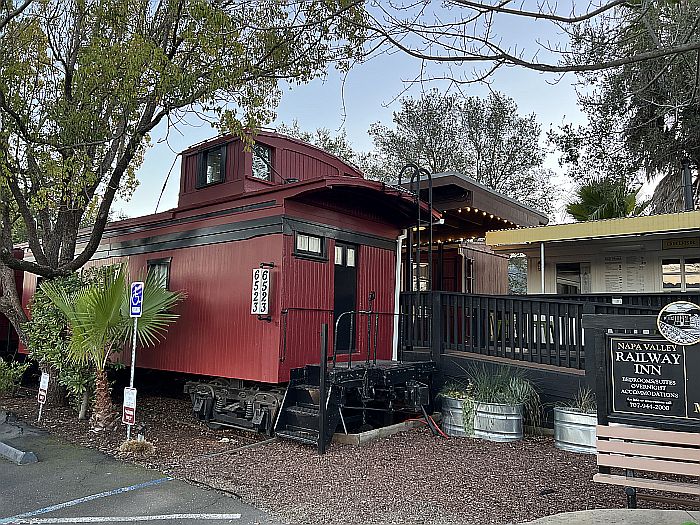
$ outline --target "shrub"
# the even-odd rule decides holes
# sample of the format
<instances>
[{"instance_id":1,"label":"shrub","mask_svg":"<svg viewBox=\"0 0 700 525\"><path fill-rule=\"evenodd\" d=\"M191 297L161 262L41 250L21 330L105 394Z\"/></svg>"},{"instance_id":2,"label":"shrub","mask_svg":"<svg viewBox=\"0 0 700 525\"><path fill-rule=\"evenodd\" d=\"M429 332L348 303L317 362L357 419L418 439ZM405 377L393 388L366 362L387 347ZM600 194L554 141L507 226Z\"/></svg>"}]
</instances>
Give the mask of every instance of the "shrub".
<instances>
[{"instance_id":1,"label":"shrub","mask_svg":"<svg viewBox=\"0 0 700 525\"><path fill-rule=\"evenodd\" d=\"M89 366L77 364L68 359L69 332L66 318L59 308L54 305L40 286L36 291L29 306L31 318L24 326L28 339L29 357L38 362L42 370L49 372L58 383L65 388L72 406L77 409L82 405L87 406L84 397L91 397L94 380L94 375ZM58 278L51 280L69 294L81 289L90 278L92 272L87 272L82 276L78 274Z\"/></svg>"},{"instance_id":2,"label":"shrub","mask_svg":"<svg viewBox=\"0 0 700 525\"><path fill-rule=\"evenodd\" d=\"M119 452L136 456L147 456L152 455L155 451L155 446L151 442L143 440L127 440L122 442L119 448Z\"/></svg>"},{"instance_id":3,"label":"shrub","mask_svg":"<svg viewBox=\"0 0 700 525\"><path fill-rule=\"evenodd\" d=\"M12 394L21 381L23 375L29 367L29 363L9 362L0 359L0 395Z\"/></svg>"}]
</instances>

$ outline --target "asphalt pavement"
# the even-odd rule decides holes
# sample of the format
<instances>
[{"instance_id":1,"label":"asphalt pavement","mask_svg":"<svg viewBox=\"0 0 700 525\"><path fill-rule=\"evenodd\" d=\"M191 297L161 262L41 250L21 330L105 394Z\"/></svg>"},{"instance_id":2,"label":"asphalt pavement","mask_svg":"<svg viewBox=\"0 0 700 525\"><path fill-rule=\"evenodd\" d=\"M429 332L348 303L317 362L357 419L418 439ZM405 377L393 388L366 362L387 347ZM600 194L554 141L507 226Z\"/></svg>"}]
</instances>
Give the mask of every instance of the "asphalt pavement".
<instances>
[{"instance_id":1,"label":"asphalt pavement","mask_svg":"<svg viewBox=\"0 0 700 525\"><path fill-rule=\"evenodd\" d=\"M239 525L277 525L281 523L259 510L227 494L194 486L171 478L157 471L118 461L97 451L69 444L44 433L10 423L0 423L0 440L16 449L35 452L38 463L18 465L0 457L0 525L29 523L42 524L79 523L164 523L182 525L217 525L228 523Z\"/></svg>"},{"instance_id":2,"label":"asphalt pavement","mask_svg":"<svg viewBox=\"0 0 700 525\"><path fill-rule=\"evenodd\" d=\"M281 525L281 522L227 494L195 486L173 479L157 471L118 461L97 451L69 444L28 426L0 421L0 441L17 449L34 452L38 459L37 463L18 465L0 456L0 525L84 523L140 523L190 525L220 525L226 523L238 525ZM533 521L527 525L680 525L700 522L700 512L648 510L603 509L553 515Z\"/></svg>"}]
</instances>

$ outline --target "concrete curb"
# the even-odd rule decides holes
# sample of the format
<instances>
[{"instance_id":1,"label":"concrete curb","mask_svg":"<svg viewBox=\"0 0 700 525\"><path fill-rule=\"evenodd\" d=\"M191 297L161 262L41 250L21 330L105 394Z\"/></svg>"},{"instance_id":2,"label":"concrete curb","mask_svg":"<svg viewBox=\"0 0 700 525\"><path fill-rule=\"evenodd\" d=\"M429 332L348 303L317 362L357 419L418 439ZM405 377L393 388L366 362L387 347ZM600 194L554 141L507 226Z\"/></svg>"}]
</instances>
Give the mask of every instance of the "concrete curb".
<instances>
[{"instance_id":1,"label":"concrete curb","mask_svg":"<svg viewBox=\"0 0 700 525\"><path fill-rule=\"evenodd\" d=\"M0 441L0 455L17 464L18 465L37 463L38 459L34 453L30 451L22 451L7 444Z\"/></svg>"},{"instance_id":2,"label":"concrete curb","mask_svg":"<svg viewBox=\"0 0 700 525\"><path fill-rule=\"evenodd\" d=\"M37 457L32 451L23 451L16 448L1 441L0 442L0 456L4 457L18 465L22 465L35 463L39 462ZM0 413L0 425L5 424L9 418L9 414L3 410Z\"/></svg>"}]
</instances>

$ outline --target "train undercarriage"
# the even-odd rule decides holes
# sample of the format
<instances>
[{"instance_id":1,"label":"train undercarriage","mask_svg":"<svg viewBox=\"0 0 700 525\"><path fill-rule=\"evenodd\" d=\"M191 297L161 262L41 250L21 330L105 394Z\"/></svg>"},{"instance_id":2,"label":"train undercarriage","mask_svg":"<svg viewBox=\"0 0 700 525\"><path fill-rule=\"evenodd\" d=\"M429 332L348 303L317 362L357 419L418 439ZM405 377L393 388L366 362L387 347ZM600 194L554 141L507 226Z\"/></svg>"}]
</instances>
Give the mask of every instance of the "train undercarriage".
<instances>
[{"instance_id":1,"label":"train undercarriage","mask_svg":"<svg viewBox=\"0 0 700 525\"><path fill-rule=\"evenodd\" d=\"M193 405L193 414L200 420L205 421L210 428L216 429L224 427L231 427L265 433L269 436L273 434L274 426L285 392L285 388L258 383L247 382L234 379L216 379L209 382L189 382L185 384L184 391L189 394Z\"/></svg>"},{"instance_id":2,"label":"train undercarriage","mask_svg":"<svg viewBox=\"0 0 700 525\"><path fill-rule=\"evenodd\" d=\"M239 380L218 379L210 382L187 382L184 391L190 395L195 416L213 428L232 427L266 433L308 444L328 443L336 430L346 433L384 426L405 418L412 414L419 414L430 404L430 386L435 368L435 362L358 361L348 365L341 363L327 370L325 384L321 386L321 366L310 365L292 370L287 387L247 383ZM325 424L320 424L322 387L325 391Z\"/></svg>"}]
</instances>

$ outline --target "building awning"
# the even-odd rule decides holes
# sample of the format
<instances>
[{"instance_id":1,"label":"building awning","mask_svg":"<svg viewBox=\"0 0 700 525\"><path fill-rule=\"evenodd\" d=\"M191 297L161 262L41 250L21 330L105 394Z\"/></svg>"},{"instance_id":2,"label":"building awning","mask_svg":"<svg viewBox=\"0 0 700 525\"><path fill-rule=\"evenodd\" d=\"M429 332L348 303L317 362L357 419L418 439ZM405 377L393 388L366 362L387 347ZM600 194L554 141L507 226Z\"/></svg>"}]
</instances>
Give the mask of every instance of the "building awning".
<instances>
[{"instance_id":1,"label":"building awning","mask_svg":"<svg viewBox=\"0 0 700 525\"><path fill-rule=\"evenodd\" d=\"M673 214L666 214L575 223L494 231L486 232L486 244L496 251L505 252L515 252L529 245L541 243L607 239L640 236L700 232L700 210Z\"/></svg>"}]
</instances>

